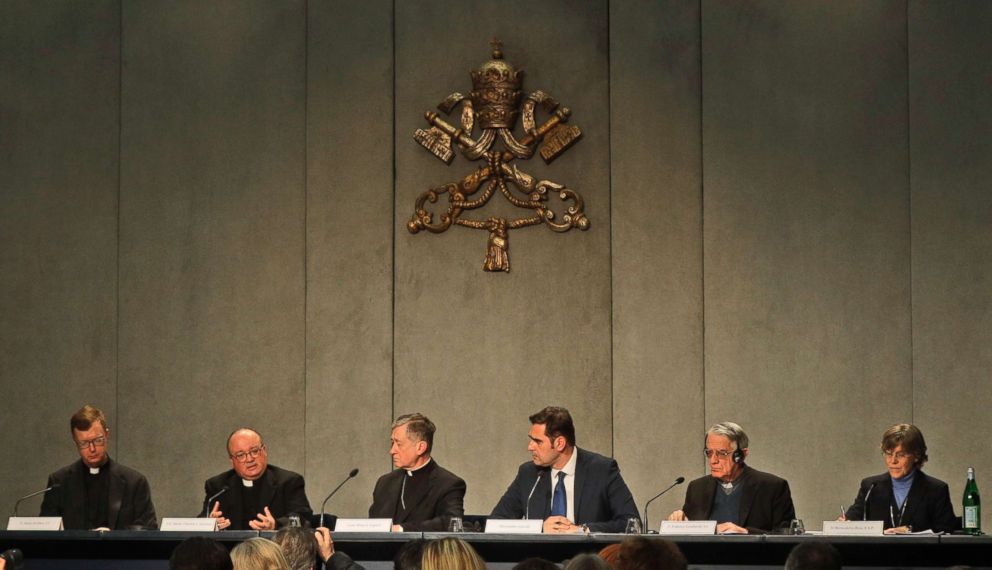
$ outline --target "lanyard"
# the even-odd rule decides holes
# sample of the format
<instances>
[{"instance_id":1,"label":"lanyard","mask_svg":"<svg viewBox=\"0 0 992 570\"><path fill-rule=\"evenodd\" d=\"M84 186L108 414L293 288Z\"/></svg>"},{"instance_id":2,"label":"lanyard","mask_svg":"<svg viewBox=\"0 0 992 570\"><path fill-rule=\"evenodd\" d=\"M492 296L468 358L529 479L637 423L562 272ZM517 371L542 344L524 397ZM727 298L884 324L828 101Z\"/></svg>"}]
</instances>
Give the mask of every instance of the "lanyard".
<instances>
[{"instance_id":1,"label":"lanyard","mask_svg":"<svg viewBox=\"0 0 992 570\"><path fill-rule=\"evenodd\" d=\"M900 510L899 514L898 525L895 518L894 511L890 503L889 507L890 513L890 521L893 528L901 525L905 512L908 501L908 496L904 501Z\"/></svg>"}]
</instances>

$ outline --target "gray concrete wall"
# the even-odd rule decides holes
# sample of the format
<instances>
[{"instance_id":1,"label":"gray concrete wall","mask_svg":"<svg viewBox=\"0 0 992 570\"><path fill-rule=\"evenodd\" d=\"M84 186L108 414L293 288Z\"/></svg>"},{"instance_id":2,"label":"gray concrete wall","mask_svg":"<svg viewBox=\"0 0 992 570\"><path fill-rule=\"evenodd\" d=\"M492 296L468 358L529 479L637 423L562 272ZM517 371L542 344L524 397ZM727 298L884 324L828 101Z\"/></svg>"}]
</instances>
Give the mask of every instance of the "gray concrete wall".
<instances>
[{"instance_id":1,"label":"gray concrete wall","mask_svg":"<svg viewBox=\"0 0 992 570\"><path fill-rule=\"evenodd\" d=\"M990 240L989 29L992 6L982 2L503 2L122 2L0 3L0 390L8 397L0 443L19 461L0 464L0 505L41 486L47 473L75 458L65 420L85 400L107 409L114 429L113 455L149 475L160 516L185 516L198 509L204 477L228 467L222 441L236 425L254 425L266 435L272 462L305 473L313 506L354 466L362 470L329 509L347 516L364 516L376 476L388 470L388 424L395 414L423 410L439 425L436 458L468 480L467 511L487 513L526 456L526 415L554 402L573 409L580 445L617 457L639 504L679 475L702 476L701 434L709 422L734 418L752 433L752 465L790 479L799 512L811 529L852 499L859 478L882 470L876 442L889 422L916 421L930 438L931 473L948 481L957 503L967 464L990 473L981 440L967 433L989 405ZM478 167L461 156L447 167L411 140L425 113L452 91L470 91L468 71L487 59L492 36L502 39L507 60L526 69L524 90L542 89L569 107L585 138L555 162L517 161L518 167L581 192L592 228L558 235L541 226L510 231L511 274L482 273L487 232L457 227L439 235L406 232L418 193L459 178ZM681 503L681 488L651 507L654 522ZM482 215L516 213L496 196Z\"/></svg>"}]
</instances>

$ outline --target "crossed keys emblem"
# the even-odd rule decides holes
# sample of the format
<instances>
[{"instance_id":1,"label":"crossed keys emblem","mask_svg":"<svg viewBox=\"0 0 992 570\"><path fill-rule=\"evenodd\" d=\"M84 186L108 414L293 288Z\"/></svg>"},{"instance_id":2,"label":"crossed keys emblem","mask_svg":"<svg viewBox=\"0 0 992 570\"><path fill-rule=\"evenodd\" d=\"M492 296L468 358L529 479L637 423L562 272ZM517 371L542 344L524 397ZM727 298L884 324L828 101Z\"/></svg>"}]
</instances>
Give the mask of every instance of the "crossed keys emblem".
<instances>
[{"instance_id":1,"label":"crossed keys emblem","mask_svg":"<svg viewBox=\"0 0 992 570\"><path fill-rule=\"evenodd\" d=\"M438 109L448 115L461 103L460 126L455 127L430 110L424 114L431 128L415 130L414 139L439 159L450 165L454 157L453 144L468 161L485 161L477 169L460 180L432 188L420 194L415 202L415 212L407 227L413 235L425 229L432 233L443 233L453 225L489 231L489 238L483 270L509 272L508 230L543 224L555 232L566 232L573 228L588 230L589 222L583 211L583 201L580 195L562 184L549 180L537 180L510 163L515 159L526 160L532 158L536 146L540 144L539 153L546 163L550 163L578 141L582 134L577 126L566 124L571 111L543 92L536 91L527 95L520 105L523 72L504 61L500 42L494 40L491 60L471 72L473 89L468 97L455 91L438 105ZM530 212L514 219L499 217L472 219L463 214L484 207L497 191L514 206ZM427 203L435 204L446 193L448 197L448 207L435 223L433 213L427 209ZM511 132L520 114L525 135L519 142ZM538 107L550 116L542 125L535 124L535 111ZM558 197L556 211L549 203L549 197ZM480 131L477 139L472 137L477 123ZM494 148L498 139L502 143L500 148Z\"/></svg>"}]
</instances>

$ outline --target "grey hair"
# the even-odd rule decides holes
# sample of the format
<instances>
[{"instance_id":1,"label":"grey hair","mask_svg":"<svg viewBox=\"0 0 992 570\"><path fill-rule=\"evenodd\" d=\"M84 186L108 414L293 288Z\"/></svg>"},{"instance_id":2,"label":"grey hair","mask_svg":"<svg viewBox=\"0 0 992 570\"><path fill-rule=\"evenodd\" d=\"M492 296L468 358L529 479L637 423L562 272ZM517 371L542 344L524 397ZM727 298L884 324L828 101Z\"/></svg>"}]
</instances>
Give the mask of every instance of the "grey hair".
<instances>
[{"instance_id":1,"label":"grey hair","mask_svg":"<svg viewBox=\"0 0 992 570\"><path fill-rule=\"evenodd\" d=\"M731 442L736 444L736 449L747 449L749 445L749 438L741 426L733 422L725 421L714 424L706 432L707 436L711 434L728 438Z\"/></svg>"}]
</instances>

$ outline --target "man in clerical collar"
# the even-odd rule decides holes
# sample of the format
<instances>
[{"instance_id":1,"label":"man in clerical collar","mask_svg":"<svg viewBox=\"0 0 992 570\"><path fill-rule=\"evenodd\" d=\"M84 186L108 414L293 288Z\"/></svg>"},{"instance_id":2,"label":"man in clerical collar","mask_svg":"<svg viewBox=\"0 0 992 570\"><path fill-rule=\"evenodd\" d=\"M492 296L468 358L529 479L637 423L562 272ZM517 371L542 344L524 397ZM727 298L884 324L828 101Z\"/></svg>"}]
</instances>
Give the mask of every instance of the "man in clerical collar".
<instances>
[{"instance_id":1,"label":"man in clerical collar","mask_svg":"<svg viewBox=\"0 0 992 570\"><path fill-rule=\"evenodd\" d=\"M369 510L369 518L388 518L393 521L392 530L396 532L409 531L446 531L451 517L462 517L464 513L463 505L466 486L464 480L437 464L431 455L436 427L427 417L419 413L399 416L392 424L390 453L395 470L379 478L373 492L373 502Z\"/></svg>"},{"instance_id":2,"label":"man in clerical collar","mask_svg":"<svg viewBox=\"0 0 992 570\"><path fill-rule=\"evenodd\" d=\"M740 425L732 422L721 422L712 426L706 433L704 452L710 468L710 475L701 477L691 482L687 488L684 506L670 515L668 520L717 520L717 532L723 534L766 533L788 525L795 516L795 511L788 482L777 476L759 471L746 465L745 461L749 452L749 438Z\"/></svg>"},{"instance_id":3,"label":"man in clerical collar","mask_svg":"<svg viewBox=\"0 0 992 570\"><path fill-rule=\"evenodd\" d=\"M288 525L290 515L298 515L303 525L308 525L312 511L305 492L305 483L303 477L297 473L268 464L266 446L258 432L252 428L244 427L232 432L227 441L227 452L232 465L232 469L208 479L205 484L204 512L200 516L208 515L217 519L218 529L249 530L271 530ZM212 504L206 504L212 498Z\"/></svg>"},{"instance_id":4,"label":"man in clerical collar","mask_svg":"<svg viewBox=\"0 0 992 570\"><path fill-rule=\"evenodd\" d=\"M490 515L490 519L543 519L543 533L572 533L586 530L596 532L624 532L628 519L639 517L633 497L622 477L616 461L590 451L576 447L575 428L568 409L560 407L547 407L529 417L531 424L528 447L532 460L521 465L516 477Z\"/></svg>"},{"instance_id":5,"label":"man in clerical collar","mask_svg":"<svg viewBox=\"0 0 992 570\"><path fill-rule=\"evenodd\" d=\"M81 459L49 475L47 487L55 487L45 495L41 508L40 516L61 516L65 529L157 529L157 520L147 480L141 473L111 460L107 450L110 440L110 430L103 411L86 404L70 418L70 431Z\"/></svg>"}]
</instances>

